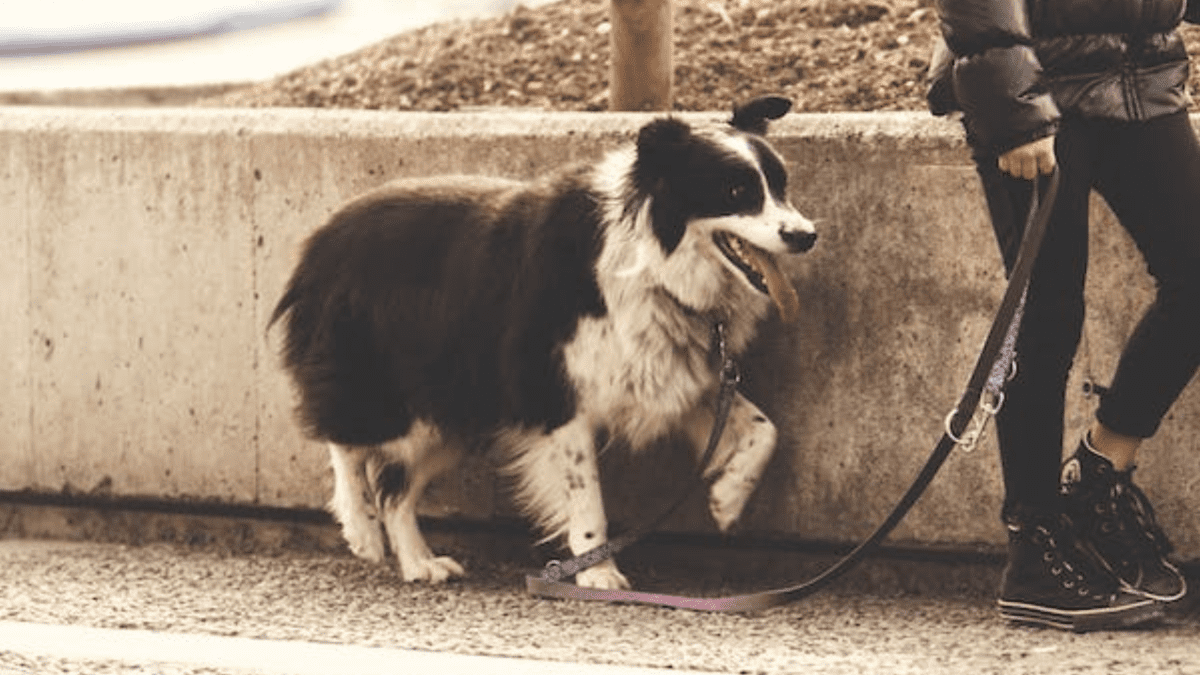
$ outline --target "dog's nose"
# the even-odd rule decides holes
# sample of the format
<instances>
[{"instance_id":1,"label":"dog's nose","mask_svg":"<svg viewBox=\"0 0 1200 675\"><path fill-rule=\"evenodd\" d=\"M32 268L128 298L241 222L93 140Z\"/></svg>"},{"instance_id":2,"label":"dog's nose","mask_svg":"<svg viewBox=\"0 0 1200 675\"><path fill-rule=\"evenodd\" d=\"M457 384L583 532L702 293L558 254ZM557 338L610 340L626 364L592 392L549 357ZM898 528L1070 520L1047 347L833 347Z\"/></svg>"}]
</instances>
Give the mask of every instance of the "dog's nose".
<instances>
[{"instance_id":1,"label":"dog's nose","mask_svg":"<svg viewBox=\"0 0 1200 675\"><path fill-rule=\"evenodd\" d=\"M792 253L801 253L809 251L815 245L817 238L817 233L809 231L781 230L779 234Z\"/></svg>"}]
</instances>

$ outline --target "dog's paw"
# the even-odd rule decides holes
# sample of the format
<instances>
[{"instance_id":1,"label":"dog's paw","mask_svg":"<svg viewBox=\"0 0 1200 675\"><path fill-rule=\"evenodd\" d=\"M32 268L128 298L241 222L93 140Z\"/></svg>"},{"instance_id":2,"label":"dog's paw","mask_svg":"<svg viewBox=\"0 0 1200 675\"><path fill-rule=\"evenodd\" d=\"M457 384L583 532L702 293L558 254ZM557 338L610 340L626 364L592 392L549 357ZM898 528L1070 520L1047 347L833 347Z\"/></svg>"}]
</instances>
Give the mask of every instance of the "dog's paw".
<instances>
[{"instance_id":1,"label":"dog's paw","mask_svg":"<svg viewBox=\"0 0 1200 675\"><path fill-rule=\"evenodd\" d=\"M615 563L611 560L606 560L576 574L575 584L581 587L605 590L627 590L631 588L629 581L617 568Z\"/></svg>"},{"instance_id":2,"label":"dog's paw","mask_svg":"<svg viewBox=\"0 0 1200 675\"><path fill-rule=\"evenodd\" d=\"M349 543L350 550L355 556L373 563L382 563L385 558L385 551L382 545L382 538L377 542L367 542Z\"/></svg>"},{"instance_id":3,"label":"dog's paw","mask_svg":"<svg viewBox=\"0 0 1200 675\"><path fill-rule=\"evenodd\" d=\"M711 487L708 500L710 512L720 532L726 532L737 522L756 486L756 482L733 472L726 472Z\"/></svg>"},{"instance_id":4,"label":"dog's paw","mask_svg":"<svg viewBox=\"0 0 1200 675\"><path fill-rule=\"evenodd\" d=\"M452 558L447 556L437 556L439 557L418 558L410 560L399 559L402 578L407 582L426 582L435 584L442 583L452 578L465 576L465 569Z\"/></svg>"},{"instance_id":5,"label":"dog's paw","mask_svg":"<svg viewBox=\"0 0 1200 675\"><path fill-rule=\"evenodd\" d=\"M343 525L342 533L350 550L355 556L374 563L382 563L386 556L386 549L383 529L375 518L363 518L349 521Z\"/></svg>"}]
</instances>

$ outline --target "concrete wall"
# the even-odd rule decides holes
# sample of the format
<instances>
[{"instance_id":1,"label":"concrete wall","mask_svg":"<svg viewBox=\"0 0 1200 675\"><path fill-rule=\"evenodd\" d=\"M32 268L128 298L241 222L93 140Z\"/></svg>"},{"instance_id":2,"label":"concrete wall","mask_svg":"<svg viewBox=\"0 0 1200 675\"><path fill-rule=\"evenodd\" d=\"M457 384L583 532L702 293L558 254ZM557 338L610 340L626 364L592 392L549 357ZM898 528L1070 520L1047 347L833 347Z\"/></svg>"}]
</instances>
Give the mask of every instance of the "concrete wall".
<instances>
[{"instance_id":1,"label":"concrete wall","mask_svg":"<svg viewBox=\"0 0 1200 675\"><path fill-rule=\"evenodd\" d=\"M566 161L589 158L631 137L646 116L536 113L392 114L353 111L0 108L0 324L0 490L83 493L317 508L327 499L329 478L323 447L302 439L291 419L292 393L276 362L277 336L265 334L265 321L305 238L343 200L392 177L471 171L524 178ZM803 318L794 326L769 325L745 365L745 391L772 415L782 429L781 447L743 525L746 530L808 539L852 541L871 531L906 487L940 434L942 420L959 395L1004 285L978 187L956 124L919 114L790 115L773 129L774 140L792 166L792 200L820 224L820 245L788 268L799 289ZM997 519L1001 490L995 447L990 440L972 454L955 453L892 540L907 543L956 547L1003 542ZM1153 289L1131 244L1097 200L1092 278L1085 362L1102 381ZM1194 438L1200 427L1200 390L1192 386L1145 451L1139 475L1185 558L1200 558L1200 525L1190 511L1200 500ZM638 516L683 467L680 449L670 447L637 465L621 457L605 458L615 522ZM485 518L513 512L482 457L431 493L426 513ZM669 525L677 530L710 531L701 500L694 500ZM1091 403L1075 395L1069 416L1071 445L1090 413Z\"/></svg>"}]
</instances>

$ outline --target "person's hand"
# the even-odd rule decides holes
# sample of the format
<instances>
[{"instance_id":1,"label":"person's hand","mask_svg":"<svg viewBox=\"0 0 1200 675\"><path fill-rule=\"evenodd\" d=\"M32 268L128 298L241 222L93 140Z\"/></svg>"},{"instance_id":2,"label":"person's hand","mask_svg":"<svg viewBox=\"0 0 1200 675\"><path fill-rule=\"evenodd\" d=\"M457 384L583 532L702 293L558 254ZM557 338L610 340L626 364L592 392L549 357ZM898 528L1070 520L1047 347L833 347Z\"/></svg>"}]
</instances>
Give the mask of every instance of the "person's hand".
<instances>
[{"instance_id":1,"label":"person's hand","mask_svg":"<svg viewBox=\"0 0 1200 675\"><path fill-rule=\"evenodd\" d=\"M1031 180L1035 178L1040 174L1051 174L1056 166L1056 158L1054 150L1054 136L1048 136L1016 148L1000 156L998 162L998 166L1000 170L1015 177Z\"/></svg>"}]
</instances>

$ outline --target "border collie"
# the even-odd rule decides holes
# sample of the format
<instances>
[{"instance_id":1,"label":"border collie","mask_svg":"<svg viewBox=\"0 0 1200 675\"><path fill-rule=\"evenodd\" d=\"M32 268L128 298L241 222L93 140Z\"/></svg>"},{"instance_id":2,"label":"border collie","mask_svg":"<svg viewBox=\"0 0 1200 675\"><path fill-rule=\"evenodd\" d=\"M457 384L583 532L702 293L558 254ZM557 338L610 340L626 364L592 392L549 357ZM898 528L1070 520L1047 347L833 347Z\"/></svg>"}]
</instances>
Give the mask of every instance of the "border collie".
<instances>
[{"instance_id":1,"label":"border collie","mask_svg":"<svg viewBox=\"0 0 1200 675\"><path fill-rule=\"evenodd\" d=\"M729 123L694 126L674 117L657 118L640 129L635 142L595 163L566 167L531 183L480 177L443 177L392 181L348 203L310 238L270 322L286 318L283 360L299 391L298 415L310 436L328 443L336 488L330 505L354 554L378 562L395 553L403 579L439 582L464 574L459 562L432 554L418 529L416 503L430 480L455 466L464 454L494 446L505 458L521 505L551 539L561 536L574 555L605 542L607 526L597 468L597 453L618 442L635 451L673 433L703 449L712 426L719 379L710 351L714 322L722 322L730 354L743 352L774 304L786 322L798 313L797 295L775 258L810 250L816 239L813 224L788 203L785 163L764 139L768 121L783 116L792 104L771 96L736 108ZM708 503L716 524L724 531L738 518L774 449L777 430L755 405L737 394L722 441L705 473L712 480ZM628 588L628 582L611 559L577 575L578 585L599 588Z\"/></svg>"}]
</instances>

